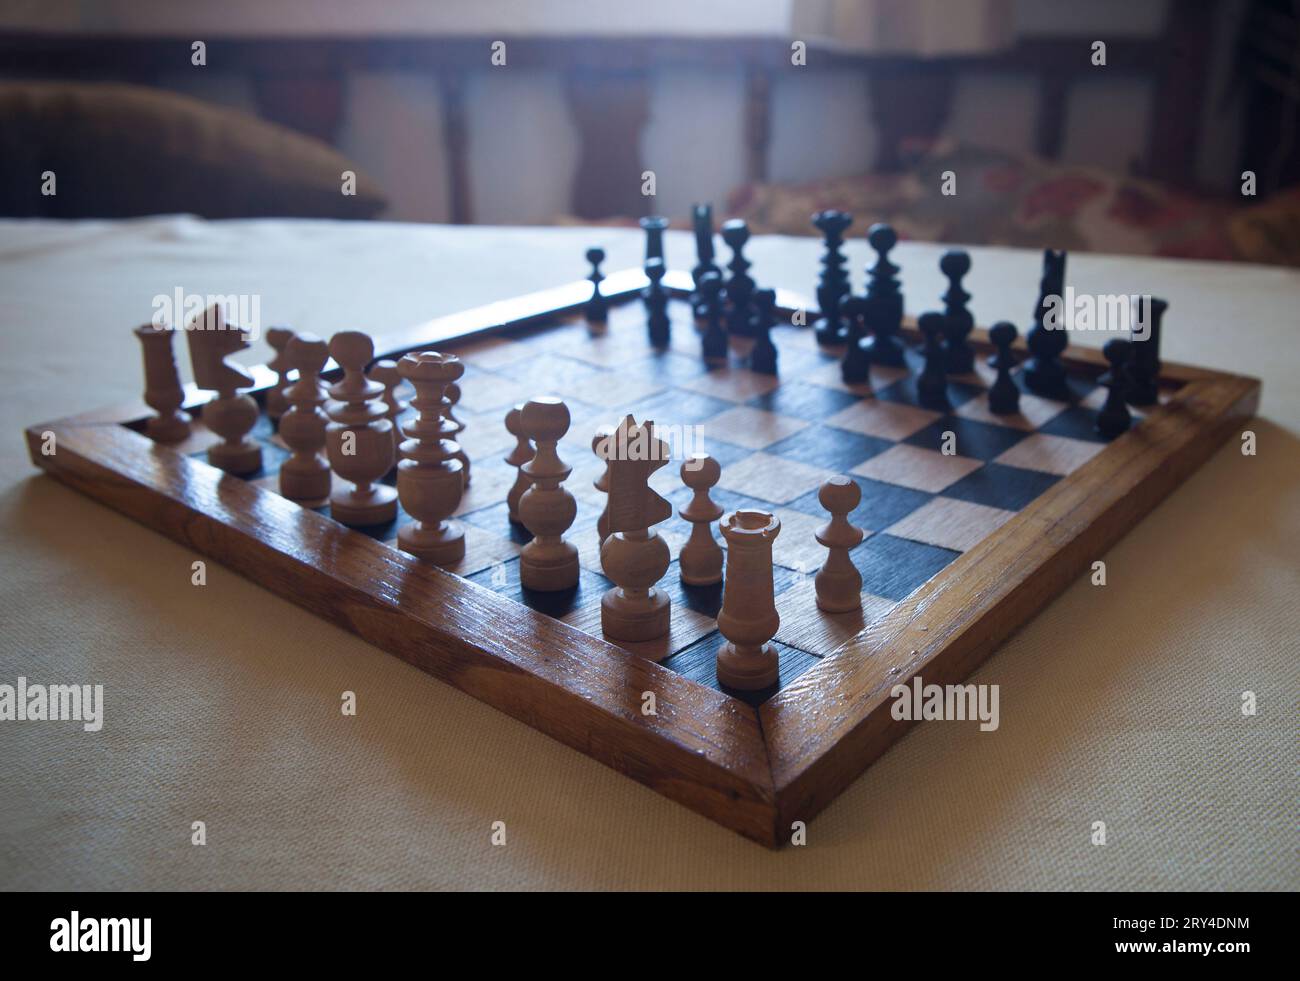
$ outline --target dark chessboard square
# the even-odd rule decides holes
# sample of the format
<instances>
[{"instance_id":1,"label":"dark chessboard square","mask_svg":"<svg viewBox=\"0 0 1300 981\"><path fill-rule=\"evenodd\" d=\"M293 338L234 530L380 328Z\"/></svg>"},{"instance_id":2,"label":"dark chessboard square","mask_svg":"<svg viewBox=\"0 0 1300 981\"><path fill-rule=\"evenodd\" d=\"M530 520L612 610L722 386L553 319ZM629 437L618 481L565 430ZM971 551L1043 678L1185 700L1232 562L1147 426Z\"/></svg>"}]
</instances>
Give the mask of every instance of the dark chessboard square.
<instances>
[{"instance_id":1,"label":"dark chessboard square","mask_svg":"<svg viewBox=\"0 0 1300 981\"><path fill-rule=\"evenodd\" d=\"M699 393L677 389L671 389L646 399L641 399L629 408L638 420L648 418L662 426L691 425L702 423L734 407L733 403Z\"/></svg>"},{"instance_id":2,"label":"dark chessboard square","mask_svg":"<svg viewBox=\"0 0 1300 981\"><path fill-rule=\"evenodd\" d=\"M765 690L754 692L742 692L724 687L717 681L716 670L717 653L727 641L720 632L714 631L661 663L665 667L702 685L725 693L756 707L760 705L821 660L814 655L771 641L778 654L779 678L777 685Z\"/></svg>"},{"instance_id":3,"label":"dark chessboard square","mask_svg":"<svg viewBox=\"0 0 1300 981\"><path fill-rule=\"evenodd\" d=\"M764 452L831 471L846 472L895 445L893 441L838 429L816 426L798 432L768 447Z\"/></svg>"},{"instance_id":4,"label":"dark chessboard square","mask_svg":"<svg viewBox=\"0 0 1300 981\"><path fill-rule=\"evenodd\" d=\"M457 519L499 536L508 538L514 543L522 545L532 540L533 536L523 525L510 522L508 517L509 511L508 505L504 500L497 504L461 515Z\"/></svg>"},{"instance_id":5,"label":"dark chessboard square","mask_svg":"<svg viewBox=\"0 0 1300 981\"><path fill-rule=\"evenodd\" d=\"M971 473L943 491L942 496L1011 511L1018 511L1026 506L1060 479L1057 475L994 463L990 463L980 469Z\"/></svg>"},{"instance_id":6,"label":"dark chessboard square","mask_svg":"<svg viewBox=\"0 0 1300 981\"><path fill-rule=\"evenodd\" d=\"M875 391L875 397L883 401L909 405L914 407L929 408L922 403L917 388L918 376L914 374ZM978 386L949 379L947 386L947 393L950 404L954 408L978 396L984 395L986 390Z\"/></svg>"},{"instance_id":7,"label":"dark chessboard square","mask_svg":"<svg viewBox=\"0 0 1300 981\"><path fill-rule=\"evenodd\" d=\"M955 434L955 453L960 456L987 461L995 458L1029 434L1009 427L974 421L950 415L938 420L903 441L908 444L943 452L944 433L951 431Z\"/></svg>"},{"instance_id":8,"label":"dark chessboard square","mask_svg":"<svg viewBox=\"0 0 1300 981\"><path fill-rule=\"evenodd\" d=\"M1079 406L1074 406L1061 412L1038 429L1042 433L1101 443L1106 443L1110 441L1096 430L1096 411Z\"/></svg>"},{"instance_id":9,"label":"dark chessboard square","mask_svg":"<svg viewBox=\"0 0 1300 981\"><path fill-rule=\"evenodd\" d=\"M797 381L785 381L776 389L755 397L745 404L749 406L812 422L817 422L846 408L859 400L859 396L846 392Z\"/></svg>"},{"instance_id":10,"label":"dark chessboard square","mask_svg":"<svg viewBox=\"0 0 1300 981\"><path fill-rule=\"evenodd\" d=\"M710 455L724 468L740 462L752 455L754 451L750 449L707 437L707 429L703 439L696 440L696 445L689 448L692 453L701 452ZM676 474L680 469L681 461L684 461L686 454L678 454L674 448L674 460L672 465Z\"/></svg>"},{"instance_id":11,"label":"dark chessboard square","mask_svg":"<svg viewBox=\"0 0 1300 981\"><path fill-rule=\"evenodd\" d=\"M619 369L630 375L643 377L667 384L692 380L705 373L707 367L701 358L688 357L669 351L653 354L643 359L631 362Z\"/></svg>"},{"instance_id":12,"label":"dark chessboard square","mask_svg":"<svg viewBox=\"0 0 1300 981\"><path fill-rule=\"evenodd\" d=\"M877 534L869 537L849 554L863 578L863 592L897 601L901 601L944 569L948 564L959 556L959 552L898 538L887 534Z\"/></svg>"},{"instance_id":13,"label":"dark chessboard square","mask_svg":"<svg viewBox=\"0 0 1300 981\"><path fill-rule=\"evenodd\" d=\"M551 592L539 592L522 588L520 581L520 559L512 559L469 576L469 580L525 605L536 611L557 619L579 608L599 604L601 597L613 584L603 576L580 568L578 585L571 589Z\"/></svg>"},{"instance_id":14,"label":"dark chessboard square","mask_svg":"<svg viewBox=\"0 0 1300 981\"><path fill-rule=\"evenodd\" d=\"M852 524L870 531L878 531L892 525L930 501L935 496L930 493L850 474L862 491L861 503L848 517ZM785 507L828 520L830 515L821 505L818 499L818 491L812 491L789 503Z\"/></svg>"}]
</instances>

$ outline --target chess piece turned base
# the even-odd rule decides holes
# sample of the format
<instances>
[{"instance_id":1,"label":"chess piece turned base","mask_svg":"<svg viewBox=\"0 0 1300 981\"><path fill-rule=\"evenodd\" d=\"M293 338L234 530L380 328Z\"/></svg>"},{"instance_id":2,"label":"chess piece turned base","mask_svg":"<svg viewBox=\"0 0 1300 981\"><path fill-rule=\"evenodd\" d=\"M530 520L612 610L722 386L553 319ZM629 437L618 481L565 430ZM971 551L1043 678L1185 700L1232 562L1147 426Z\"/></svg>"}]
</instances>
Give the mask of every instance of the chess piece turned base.
<instances>
[{"instance_id":1,"label":"chess piece turned base","mask_svg":"<svg viewBox=\"0 0 1300 981\"><path fill-rule=\"evenodd\" d=\"M349 488L336 490L330 497L331 516L342 524L358 527L386 524L395 520L397 515L397 491L389 485L377 484L365 490Z\"/></svg>"},{"instance_id":2,"label":"chess piece turned base","mask_svg":"<svg viewBox=\"0 0 1300 981\"><path fill-rule=\"evenodd\" d=\"M209 463L230 474L239 475L251 474L259 470L262 465L261 447L249 439L236 444L223 443L215 445L208 450Z\"/></svg>"},{"instance_id":3,"label":"chess piece turned base","mask_svg":"<svg viewBox=\"0 0 1300 981\"><path fill-rule=\"evenodd\" d=\"M183 440L191 434L191 417L185 412L177 410L169 414L151 417L146 421L145 433L149 438L162 443L174 443Z\"/></svg>"},{"instance_id":4,"label":"chess piece turned base","mask_svg":"<svg viewBox=\"0 0 1300 981\"><path fill-rule=\"evenodd\" d=\"M609 589L601 599L601 621L603 634L611 639L626 642L648 641L664 636L670 631L671 606L669 597L661 590L652 587L645 597L638 599L627 597L621 589Z\"/></svg>"},{"instance_id":5,"label":"chess piece turned base","mask_svg":"<svg viewBox=\"0 0 1300 981\"><path fill-rule=\"evenodd\" d=\"M717 678L722 685L739 691L758 691L775 686L779 679L779 665L777 652L770 643L756 649L743 648L727 641L719 651L717 657Z\"/></svg>"},{"instance_id":6,"label":"chess piece turned base","mask_svg":"<svg viewBox=\"0 0 1300 981\"><path fill-rule=\"evenodd\" d=\"M324 459L316 457L316 466L306 469L288 469L288 460L280 469L280 493L288 499L300 502L326 501L330 495L332 483L330 468Z\"/></svg>"},{"instance_id":7,"label":"chess piece turned base","mask_svg":"<svg viewBox=\"0 0 1300 981\"><path fill-rule=\"evenodd\" d=\"M437 525L415 523L405 526L399 531L398 544L401 549L421 559L439 565L453 565L465 557L465 531L463 525L454 521L445 521Z\"/></svg>"},{"instance_id":8,"label":"chess piece turned base","mask_svg":"<svg viewBox=\"0 0 1300 981\"><path fill-rule=\"evenodd\" d=\"M576 547L567 542L562 542L560 549L550 548L545 555L529 555L527 545L520 559L520 580L522 588L543 592L553 592L571 589L577 586L579 578L578 553Z\"/></svg>"}]
</instances>

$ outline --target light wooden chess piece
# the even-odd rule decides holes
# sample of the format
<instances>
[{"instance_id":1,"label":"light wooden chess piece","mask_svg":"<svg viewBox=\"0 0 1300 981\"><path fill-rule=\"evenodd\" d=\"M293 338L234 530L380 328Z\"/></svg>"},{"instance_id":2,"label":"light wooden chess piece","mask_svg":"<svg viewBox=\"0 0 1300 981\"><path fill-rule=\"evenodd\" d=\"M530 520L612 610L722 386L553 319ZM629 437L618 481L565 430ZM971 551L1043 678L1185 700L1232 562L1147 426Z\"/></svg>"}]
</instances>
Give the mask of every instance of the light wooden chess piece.
<instances>
[{"instance_id":1,"label":"light wooden chess piece","mask_svg":"<svg viewBox=\"0 0 1300 981\"><path fill-rule=\"evenodd\" d=\"M605 453L606 442L614 432L615 428L605 425L599 427L592 436L591 447L594 454L605 463L600 474L593 482L593 488L602 493L608 495L609 485L609 468ZM599 540L602 546L610 534L609 527L610 516L608 496L606 496L604 507L597 521L597 529Z\"/></svg>"},{"instance_id":2,"label":"light wooden chess piece","mask_svg":"<svg viewBox=\"0 0 1300 981\"><path fill-rule=\"evenodd\" d=\"M386 409L385 415L392 424L394 443L394 461L400 456L400 447L405 438L399 424L399 419L407 408L407 403L398 397L397 390L402 380L397 363L389 359L381 359L372 366L367 375L372 380L382 385L384 389L382 399Z\"/></svg>"},{"instance_id":3,"label":"light wooden chess piece","mask_svg":"<svg viewBox=\"0 0 1300 981\"><path fill-rule=\"evenodd\" d=\"M267 415L272 419L279 420L289 409L286 391L290 384L287 376L292 366L287 354L287 348L294 335L294 331L284 327L271 327L266 330L265 336L268 344L275 352L275 356L267 363L267 368L277 373L277 380L266 393L265 404Z\"/></svg>"},{"instance_id":4,"label":"light wooden chess piece","mask_svg":"<svg viewBox=\"0 0 1300 981\"><path fill-rule=\"evenodd\" d=\"M449 403L444 393L464 372L463 363L453 355L430 352L404 355L395 369L415 387L416 395L412 403L419 413L418 418L407 426L397 476L397 489L404 510L416 520L399 530L398 547L416 556L439 565L454 565L465 556L465 530L459 522L449 520L459 505L464 491L463 465L458 456L459 446L452 438L446 414Z\"/></svg>"},{"instance_id":5,"label":"light wooden chess piece","mask_svg":"<svg viewBox=\"0 0 1300 981\"><path fill-rule=\"evenodd\" d=\"M373 357L373 341L360 331L343 331L332 336L328 351L344 370L343 378L328 389L332 398L326 409L331 422L327 430L327 452L333 471L356 486L335 488L330 499L332 516L345 525L361 527L388 523L396 519L397 491L379 482L393 467L394 449L391 422L386 418L387 408L381 401L383 386L366 378L364 368Z\"/></svg>"},{"instance_id":6,"label":"light wooden chess piece","mask_svg":"<svg viewBox=\"0 0 1300 981\"><path fill-rule=\"evenodd\" d=\"M560 399L548 396L530 399L520 413L520 429L537 447L532 460L520 467L531 483L518 504L521 522L536 537L522 549L520 560L520 579L522 587L537 591L560 591L576 587L579 577L578 550L562 536L576 518L576 500L570 492L561 486L572 470L558 455L557 442L567 433L570 423L570 411Z\"/></svg>"},{"instance_id":7,"label":"light wooden chess piece","mask_svg":"<svg viewBox=\"0 0 1300 981\"><path fill-rule=\"evenodd\" d=\"M458 448L456 458L462 463L464 484L468 487L471 479L471 467L469 458L460 442L459 434L465 430L465 423L454 414L461 397L461 390L459 384L453 383L447 386L445 397L448 403L445 413L445 419L452 427L452 438L457 444Z\"/></svg>"},{"instance_id":8,"label":"light wooden chess piece","mask_svg":"<svg viewBox=\"0 0 1300 981\"><path fill-rule=\"evenodd\" d=\"M184 391L176 365L173 349L173 337L175 329L150 323L136 328L134 332L142 344L145 382L144 402L158 414L146 420L145 434L161 443L175 443L184 439L191 433L191 417L181 409L184 401Z\"/></svg>"},{"instance_id":9,"label":"light wooden chess piece","mask_svg":"<svg viewBox=\"0 0 1300 981\"><path fill-rule=\"evenodd\" d=\"M705 453L695 453L682 463L680 474L684 484L693 491L693 496L686 506L679 509L679 516L692 524L690 536L679 552L680 577L683 583L696 586L713 585L722 581L724 555L712 532L712 523L722 517L723 509L710 498L709 491L720 480L721 468L715 459Z\"/></svg>"},{"instance_id":10,"label":"light wooden chess piece","mask_svg":"<svg viewBox=\"0 0 1300 981\"><path fill-rule=\"evenodd\" d=\"M774 686L779 678L778 654L770 643L781 623L774 601L773 545L781 527L779 519L767 512L740 510L724 515L720 527L728 544L723 605L717 620L720 632L727 640L717 655L717 678L724 686L743 691L761 690Z\"/></svg>"},{"instance_id":11,"label":"light wooden chess piece","mask_svg":"<svg viewBox=\"0 0 1300 981\"><path fill-rule=\"evenodd\" d=\"M284 392L290 406L280 420L279 435L294 453L281 466L279 477L280 492L284 497L301 502L323 502L328 499L331 487L331 471L324 454L329 420L323 408L328 400L327 391L319 376L329 358L328 345L315 335L304 333L293 336L287 345L285 355L288 365L298 370L298 379Z\"/></svg>"},{"instance_id":12,"label":"light wooden chess piece","mask_svg":"<svg viewBox=\"0 0 1300 981\"><path fill-rule=\"evenodd\" d=\"M652 421L638 427L629 414L605 441L603 454L608 464L609 537L601 547L602 569L615 586L604 593L601 604L602 631L611 639L627 642L648 641L668 634L671 625L670 599L665 591L656 587L672 562L669 547L660 535L650 531L651 526L672 516L672 506L647 485L650 475L669 461L669 446L655 435Z\"/></svg>"},{"instance_id":13,"label":"light wooden chess piece","mask_svg":"<svg viewBox=\"0 0 1300 981\"><path fill-rule=\"evenodd\" d=\"M817 529L816 540L829 550L826 561L814 578L817 606L824 611L831 613L849 612L861 608L862 577L849 557L849 551L863 540L864 532L849 522L847 517L861 502L861 489L855 481L845 476L835 476L823 483L818 496L819 502L832 516L830 521Z\"/></svg>"},{"instance_id":14,"label":"light wooden chess piece","mask_svg":"<svg viewBox=\"0 0 1300 981\"><path fill-rule=\"evenodd\" d=\"M239 389L251 387L255 380L242 369L226 362L225 357L251 346L244 332L227 324L219 305L214 305L196 317L187 330L195 384L200 388L216 392L216 398L203 406L202 420L211 431L222 437L222 442L209 448L208 459L211 464L231 474L242 475L254 473L262 467L262 454L260 445L247 437L258 419L258 405L249 395L239 393Z\"/></svg>"},{"instance_id":15,"label":"light wooden chess piece","mask_svg":"<svg viewBox=\"0 0 1300 981\"><path fill-rule=\"evenodd\" d=\"M507 495L508 519L515 524L522 524L519 514L519 504L524 494L532 483L521 467L533 459L535 450L522 428L522 417L523 403L510 408L505 420L506 429L516 440L516 444L504 459L507 464L518 469L516 479Z\"/></svg>"}]
</instances>

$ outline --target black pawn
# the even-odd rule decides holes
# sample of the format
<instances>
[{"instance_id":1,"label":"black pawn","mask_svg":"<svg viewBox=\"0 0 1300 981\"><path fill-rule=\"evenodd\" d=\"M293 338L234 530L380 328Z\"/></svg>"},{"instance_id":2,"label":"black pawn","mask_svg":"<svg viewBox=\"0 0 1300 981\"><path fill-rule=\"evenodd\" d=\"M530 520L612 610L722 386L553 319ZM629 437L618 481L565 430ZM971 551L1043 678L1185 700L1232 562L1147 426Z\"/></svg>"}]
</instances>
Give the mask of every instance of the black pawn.
<instances>
[{"instance_id":1,"label":"black pawn","mask_svg":"<svg viewBox=\"0 0 1300 981\"><path fill-rule=\"evenodd\" d=\"M605 278L599 267L605 258L605 251L598 247L589 248L586 254L587 261L591 264L592 270L587 278L593 285L593 292L584 309L585 317L589 323L598 324L603 324L607 321L608 302L601 292L600 285Z\"/></svg>"},{"instance_id":2,"label":"black pawn","mask_svg":"<svg viewBox=\"0 0 1300 981\"><path fill-rule=\"evenodd\" d=\"M776 294L774 289L761 289L756 291L754 298L755 309L754 328L756 343L750 355L750 369L756 372L771 375L777 375L778 352L769 333L776 322Z\"/></svg>"},{"instance_id":3,"label":"black pawn","mask_svg":"<svg viewBox=\"0 0 1300 981\"><path fill-rule=\"evenodd\" d=\"M1107 389L1107 397L1096 418L1096 430L1107 438L1113 438L1125 432L1131 427L1132 419L1125 396L1129 383L1127 367L1131 351L1131 342L1122 338L1113 338L1103 346L1103 353L1111 369L1099 380Z\"/></svg>"},{"instance_id":4,"label":"black pawn","mask_svg":"<svg viewBox=\"0 0 1300 981\"><path fill-rule=\"evenodd\" d=\"M1128 403L1135 406L1147 406L1156 404L1158 397L1158 381L1160 366L1160 349L1161 321L1168 304L1161 299L1149 298L1149 308L1144 322L1139 322L1139 329L1133 336L1132 362L1129 367L1130 385L1127 396ZM1142 304L1140 300L1134 303L1134 315L1137 319L1141 314Z\"/></svg>"},{"instance_id":5,"label":"black pawn","mask_svg":"<svg viewBox=\"0 0 1300 981\"><path fill-rule=\"evenodd\" d=\"M841 375L845 384L860 385L868 382L870 361L867 352L863 346L864 320L866 301L859 297L850 297L841 304L841 312L847 325L846 348L841 363Z\"/></svg>"},{"instance_id":6,"label":"black pawn","mask_svg":"<svg viewBox=\"0 0 1300 981\"><path fill-rule=\"evenodd\" d=\"M866 325L872 336L864 343L871 362L882 365L900 367L904 365L904 346L898 335L903 319L903 298L897 274L901 269L890 261L888 253L897 243L897 234L891 226L879 222L868 229L867 242L877 254L876 263L867 269L866 310Z\"/></svg>"},{"instance_id":7,"label":"black pawn","mask_svg":"<svg viewBox=\"0 0 1300 981\"><path fill-rule=\"evenodd\" d=\"M942 298L945 305L945 331L947 343L947 371L952 374L968 374L974 371L974 352L967 339L974 326L973 316L966 305L972 296L964 290L961 280L970 271L971 263L969 254L963 250L946 250L940 261L940 270L950 282Z\"/></svg>"},{"instance_id":8,"label":"black pawn","mask_svg":"<svg viewBox=\"0 0 1300 981\"><path fill-rule=\"evenodd\" d=\"M721 278L719 274L711 272L702 276L700 283L701 300L706 326L702 341L702 351L705 361L716 364L726 364L728 349L728 337L722 326L722 301Z\"/></svg>"},{"instance_id":9,"label":"black pawn","mask_svg":"<svg viewBox=\"0 0 1300 981\"><path fill-rule=\"evenodd\" d=\"M670 322L667 312L668 296L661 283L666 271L663 258L654 258L647 261L645 271L650 283L643 293L643 298L647 314L648 333L651 345L657 349L666 349L670 342Z\"/></svg>"},{"instance_id":10,"label":"black pawn","mask_svg":"<svg viewBox=\"0 0 1300 981\"><path fill-rule=\"evenodd\" d=\"M923 407L940 410L951 408L947 393L946 368L946 354L943 344L943 336L946 318L943 313L929 312L921 315L918 324L924 338L924 367L917 381L917 391L920 403Z\"/></svg>"},{"instance_id":11,"label":"black pawn","mask_svg":"<svg viewBox=\"0 0 1300 981\"><path fill-rule=\"evenodd\" d=\"M841 305L850 290L845 257L842 252L844 234L853 223L853 215L837 210L824 210L812 215L812 223L823 235L824 252L821 262L823 268L817 289L819 317L814 324L816 338L819 344L832 347L842 341L843 328Z\"/></svg>"},{"instance_id":12,"label":"black pawn","mask_svg":"<svg viewBox=\"0 0 1300 981\"><path fill-rule=\"evenodd\" d=\"M995 324L989 331L989 338L998 350L992 363L997 369L997 376L989 391L988 400L989 411L996 415L1013 415L1018 413L1020 392L1011 375L1011 370L1016 361L1010 349L1018 333L1013 324L1004 321Z\"/></svg>"},{"instance_id":13,"label":"black pawn","mask_svg":"<svg viewBox=\"0 0 1300 981\"><path fill-rule=\"evenodd\" d=\"M645 259L647 263L653 259L664 259L663 233L669 224L668 219L661 216L648 216L640 219L639 224L646 234L646 244Z\"/></svg>"},{"instance_id":14,"label":"black pawn","mask_svg":"<svg viewBox=\"0 0 1300 981\"><path fill-rule=\"evenodd\" d=\"M732 249L732 258L728 264L729 276L725 288L728 310L727 330L741 336L747 336L749 331L749 319L752 314L752 300L755 283L748 273L751 264L742 253L750 235L746 222L741 219L732 219L722 225L722 235L724 242Z\"/></svg>"}]
</instances>

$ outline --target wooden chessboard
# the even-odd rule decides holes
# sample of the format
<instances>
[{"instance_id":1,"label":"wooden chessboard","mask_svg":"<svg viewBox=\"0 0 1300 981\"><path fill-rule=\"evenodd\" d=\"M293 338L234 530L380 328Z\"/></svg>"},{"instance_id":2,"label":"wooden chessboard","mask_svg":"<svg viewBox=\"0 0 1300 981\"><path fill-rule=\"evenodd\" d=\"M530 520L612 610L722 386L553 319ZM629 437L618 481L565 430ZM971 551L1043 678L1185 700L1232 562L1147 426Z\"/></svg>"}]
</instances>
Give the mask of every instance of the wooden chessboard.
<instances>
[{"instance_id":1,"label":"wooden chessboard","mask_svg":"<svg viewBox=\"0 0 1300 981\"><path fill-rule=\"evenodd\" d=\"M213 435L198 422L186 443L164 447L141 435L149 410L140 402L32 427L26 431L32 460L55 477L438 677L756 841L775 847L828 803L911 724L891 718L889 689L916 676L939 685L959 682L1168 494L1256 411L1259 381L1175 364L1163 365L1161 399L1128 433L1108 443L1092 428L1104 362L1091 348L1067 352L1073 400L1059 403L1025 393L1019 416L997 417L986 410L988 337L976 330L977 373L950 379L951 413L922 409L914 391L919 362L902 369L873 367L870 387L844 385L835 357L818 349L809 329L786 326L803 299L780 293L780 377L750 373L737 356L725 369L706 370L686 295L690 277L670 272L672 345L665 353L649 348L639 294L645 276L633 269L610 277L604 287L612 302L607 331L593 336L580 313L591 287L584 282L457 314L375 342L381 357L430 348L457 353L467 365L459 408L472 479L457 514L467 527L466 559L448 572L419 561L394 546L405 515L390 525L357 532L277 494L277 469L289 453L264 413L253 433L263 444L264 470L245 479L226 475L205 462ZM603 465L590 450L593 432L629 413L681 434L675 449L708 451L723 465L714 497L726 510L746 507L773 512L783 523L775 548L780 682L770 691L749 695L720 689L715 673L721 587L685 587L674 561L662 583L673 603L672 631L661 640L617 647L601 635L599 601L605 588L595 524L605 497L591 486ZM516 474L502 459L514 442L502 423L511 405L548 392L564 398L574 419L559 452L574 469L566 485L578 499L578 517L568 536L580 549L581 583L570 593L536 595L519 587L518 556L528 534L507 522L505 496ZM829 615L816 609L812 579L825 554L812 535L826 517L816 498L823 479L849 473L863 489L862 503L850 518L868 534L851 555L864 580L861 613ZM690 497L673 464L655 473L652 485L678 507ZM658 527L676 553L690 526L677 517ZM255 368L259 402L275 376ZM198 410L207 394L189 388L186 408ZM955 434L956 455L940 452L946 433ZM656 714L642 714L647 691L655 694Z\"/></svg>"}]
</instances>

